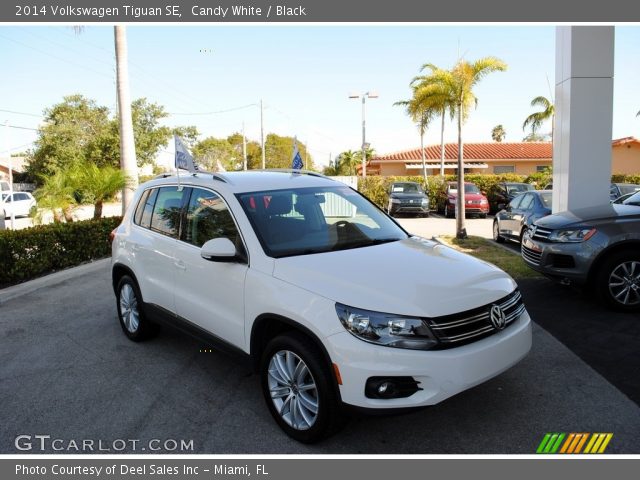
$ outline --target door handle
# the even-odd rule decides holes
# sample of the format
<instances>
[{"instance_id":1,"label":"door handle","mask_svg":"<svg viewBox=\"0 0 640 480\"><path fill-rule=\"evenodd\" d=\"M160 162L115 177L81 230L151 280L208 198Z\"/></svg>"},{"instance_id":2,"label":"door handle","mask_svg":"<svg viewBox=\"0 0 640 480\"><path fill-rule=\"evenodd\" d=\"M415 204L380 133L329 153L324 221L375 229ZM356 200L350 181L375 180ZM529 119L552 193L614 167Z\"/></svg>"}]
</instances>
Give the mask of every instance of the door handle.
<instances>
[{"instance_id":1,"label":"door handle","mask_svg":"<svg viewBox=\"0 0 640 480\"><path fill-rule=\"evenodd\" d=\"M175 267L182 270L186 270L186 264L181 260L175 260L174 263Z\"/></svg>"}]
</instances>

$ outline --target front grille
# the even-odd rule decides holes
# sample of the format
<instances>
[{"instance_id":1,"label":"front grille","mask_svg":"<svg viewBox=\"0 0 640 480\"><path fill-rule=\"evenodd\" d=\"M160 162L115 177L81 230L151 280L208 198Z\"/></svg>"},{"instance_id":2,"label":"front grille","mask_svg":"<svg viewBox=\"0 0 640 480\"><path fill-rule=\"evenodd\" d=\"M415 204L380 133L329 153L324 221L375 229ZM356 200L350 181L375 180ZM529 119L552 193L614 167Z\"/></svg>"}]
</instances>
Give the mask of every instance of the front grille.
<instances>
[{"instance_id":1,"label":"front grille","mask_svg":"<svg viewBox=\"0 0 640 480\"><path fill-rule=\"evenodd\" d=\"M521 255L527 262L537 266L539 266L541 262L542 253L529 248L522 244L521 249Z\"/></svg>"},{"instance_id":2,"label":"front grille","mask_svg":"<svg viewBox=\"0 0 640 480\"><path fill-rule=\"evenodd\" d=\"M548 241L548 239L552 231L551 229L547 229L539 226L536 226L533 234L531 238L535 240L544 241Z\"/></svg>"},{"instance_id":3,"label":"front grille","mask_svg":"<svg viewBox=\"0 0 640 480\"><path fill-rule=\"evenodd\" d=\"M498 305L505 315L505 329L517 319L526 310L520 292L516 290L507 296L491 304L471 310L451 315L428 319L430 327L434 334L441 343L441 348L451 348L475 341L493 334L499 331L492 323L490 313L493 306Z\"/></svg>"}]
</instances>

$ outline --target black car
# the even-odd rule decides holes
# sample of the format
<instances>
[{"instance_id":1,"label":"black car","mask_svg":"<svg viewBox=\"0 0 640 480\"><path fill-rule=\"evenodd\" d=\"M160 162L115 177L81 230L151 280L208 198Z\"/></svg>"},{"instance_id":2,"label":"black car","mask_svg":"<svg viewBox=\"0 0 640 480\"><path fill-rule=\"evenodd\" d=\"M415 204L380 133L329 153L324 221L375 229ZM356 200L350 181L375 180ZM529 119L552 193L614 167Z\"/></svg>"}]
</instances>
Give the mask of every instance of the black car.
<instances>
[{"instance_id":1,"label":"black car","mask_svg":"<svg viewBox=\"0 0 640 480\"><path fill-rule=\"evenodd\" d=\"M490 208L490 212L494 213L502 209L518 195L522 193L534 190L533 185L527 183L509 182L501 182L497 184L495 191L489 196Z\"/></svg>"},{"instance_id":2,"label":"black car","mask_svg":"<svg viewBox=\"0 0 640 480\"><path fill-rule=\"evenodd\" d=\"M416 214L420 216L429 216L429 200L427 195L420 184L413 182L396 182L391 184L389 191L389 198L387 210L388 214L392 216L401 213L407 213Z\"/></svg>"},{"instance_id":3,"label":"black car","mask_svg":"<svg viewBox=\"0 0 640 480\"><path fill-rule=\"evenodd\" d=\"M508 239L517 242L521 242L524 234L533 224L537 220L547 215L551 214L552 194L550 190L535 191L535 190L518 195L502 210L496 214L493 224L493 236L494 240L500 243Z\"/></svg>"}]
</instances>

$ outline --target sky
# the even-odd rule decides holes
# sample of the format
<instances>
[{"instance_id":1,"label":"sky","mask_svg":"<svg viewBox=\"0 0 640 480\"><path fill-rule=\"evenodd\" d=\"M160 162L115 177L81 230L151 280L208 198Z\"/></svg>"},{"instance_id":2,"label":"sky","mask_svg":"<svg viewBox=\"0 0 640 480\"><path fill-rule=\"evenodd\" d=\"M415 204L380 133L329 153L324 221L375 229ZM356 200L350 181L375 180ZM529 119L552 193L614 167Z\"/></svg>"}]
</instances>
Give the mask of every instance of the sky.
<instances>
[{"instance_id":1,"label":"sky","mask_svg":"<svg viewBox=\"0 0 640 480\"><path fill-rule=\"evenodd\" d=\"M507 132L506 141L519 141L527 134L522 129L523 120L534 111L529 102L536 96L552 97L555 83L555 26L388 26L366 25L242 26L227 24L207 26L131 26L127 28L132 99L142 97L162 105L170 114L163 122L169 126L196 125L202 137L225 137L244 128L249 141L260 139L260 100L264 104L264 132L296 137L307 145L316 165L323 165L344 150L359 150L362 140L361 100L348 98L350 93L376 92L380 98L366 100L367 140L379 155L420 146L417 128L395 102L410 98L409 84L426 62L448 69L461 57L471 61L486 56L496 56L506 62L509 70L488 75L474 90L479 102L464 128L465 141L490 142L492 128L501 123ZM65 95L80 93L115 111L116 96L113 27L89 25L78 35L68 26L0 26L0 123L8 122L0 151L20 152L30 148L45 109L61 101ZM640 26L616 26L613 137L640 136L640 87ZM427 130L426 144L439 144L440 126L438 121ZM456 141L456 127L448 122L445 134L447 141ZM548 124L541 132L551 131Z\"/></svg>"}]
</instances>

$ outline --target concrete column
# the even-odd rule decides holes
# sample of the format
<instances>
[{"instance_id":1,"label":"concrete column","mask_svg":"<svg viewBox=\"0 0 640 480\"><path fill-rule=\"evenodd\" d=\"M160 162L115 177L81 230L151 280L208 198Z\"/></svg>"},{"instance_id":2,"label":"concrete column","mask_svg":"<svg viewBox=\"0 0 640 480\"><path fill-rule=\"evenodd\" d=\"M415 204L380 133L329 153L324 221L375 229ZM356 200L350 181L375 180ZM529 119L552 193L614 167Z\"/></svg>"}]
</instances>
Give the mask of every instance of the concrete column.
<instances>
[{"instance_id":1,"label":"concrete column","mask_svg":"<svg viewBox=\"0 0 640 480\"><path fill-rule=\"evenodd\" d=\"M556 28L556 74L555 103L556 113L553 142L553 212L608 204L611 171L614 49L614 26L561 26Z\"/></svg>"}]
</instances>

